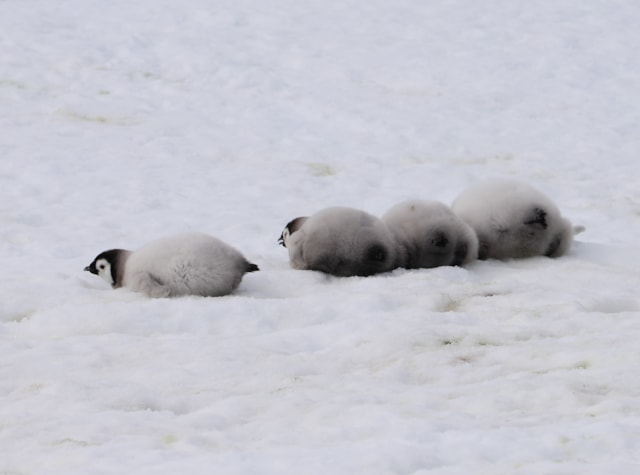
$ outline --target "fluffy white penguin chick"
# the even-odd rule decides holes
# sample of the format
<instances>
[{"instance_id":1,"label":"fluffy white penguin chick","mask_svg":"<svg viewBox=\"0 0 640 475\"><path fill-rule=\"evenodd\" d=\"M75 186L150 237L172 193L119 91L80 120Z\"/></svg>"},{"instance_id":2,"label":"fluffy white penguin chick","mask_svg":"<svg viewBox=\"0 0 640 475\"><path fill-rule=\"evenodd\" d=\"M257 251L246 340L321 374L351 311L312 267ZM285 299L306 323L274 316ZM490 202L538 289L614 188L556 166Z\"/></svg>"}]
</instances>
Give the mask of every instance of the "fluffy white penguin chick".
<instances>
[{"instance_id":1,"label":"fluffy white penguin chick","mask_svg":"<svg viewBox=\"0 0 640 475\"><path fill-rule=\"evenodd\" d=\"M536 256L558 257L566 253L571 245L574 234L584 228L573 228L570 222L562 216L559 210L552 200L527 183L513 180L493 179L477 183L460 194L453 202L453 211L474 229L479 239L479 259L496 258L494 259L522 258Z\"/></svg>"},{"instance_id":2,"label":"fluffy white penguin chick","mask_svg":"<svg viewBox=\"0 0 640 475\"><path fill-rule=\"evenodd\" d=\"M453 212L447 205L437 201L415 200L408 200L394 206L386 212L382 219L394 237L396 244L396 266L408 269L425 268L431 268L441 266L460 266L468 263L477 258L478 250L478 240L473 229L457 216Z\"/></svg>"},{"instance_id":3,"label":"fluffy white penguin chick","mask_svg":"<svg viewBox=\"0 0 640 475\"><path fill-rule=\"evenodd\" d=\"M361 210L345 207L331 207L320 211L309 217L298 217L287 224L278 242L288 249L291 266L296 269L304 269L321 271L336 276L367 276L392 270L394 262L394 249L392 237L386 225L378 218Z\"/></svg>"},{"instance_id":4,"label":"fluffy white penguin chick","mask_svg":"<svg viewBox=\"0 0 640 475\"><path fill-rule=\"evenodd\" d=\"M244 274L259 270L258 266L251 263L236 249L216 238L202 233L184 233L152 241L135 251L120 249L113 249L101 253L84 270L100 276L114 288L126 287L134 291L144 293L151 297L171 297L188 295L213 296L227 295L237 288Z\"/></svg>"}]
</instances>

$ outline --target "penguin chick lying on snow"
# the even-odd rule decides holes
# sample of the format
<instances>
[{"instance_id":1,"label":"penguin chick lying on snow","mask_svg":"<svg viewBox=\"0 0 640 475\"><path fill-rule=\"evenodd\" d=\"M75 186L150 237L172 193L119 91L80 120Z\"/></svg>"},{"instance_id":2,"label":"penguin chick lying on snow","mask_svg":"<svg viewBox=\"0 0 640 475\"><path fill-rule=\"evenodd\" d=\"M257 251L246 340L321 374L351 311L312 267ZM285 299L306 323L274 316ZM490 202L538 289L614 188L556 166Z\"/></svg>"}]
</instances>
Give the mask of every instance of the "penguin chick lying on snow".
<instances>
[{"instance_id":1,"label":"penguin chick lying on snow","mask_svg":"<svg viewBox=\"0 0 640 475\"><path fill-rule=\"evenodd\" d=\"M409 200L398 204L393 207L382 217L382 221L387 225L396 242L396 266L408 269L425 268L431 268L439 266L460 266L476 259L478 251L478 240L474 231L447 206L437 201Z\"/></svg>"},{"instance_id":2,"label":"penguin chick lying on snow","mask_svg":"<svg viewBox=\"0 0 640 475\"><path fill-rule=\"evenodd\" d=\"M479 259L495 258L500 259L539 256L557 257L566 253L570 247L574 235L585 229L581 227L573 228L570 222L561 216L559 209L547 196L526 183L513 180L498 180L494 179L481 182L469 188L458 196L453 203L453 211L474 229L479 239Z\"/></svg>"},{"instance_id":3,"label":"penguin chick lying on snow","mask_svg":"<svg viewBox=\"0 0 640 475\"><path fill-rule=\"evenodd\" d=\"M214 237L199 233L184 233L152 241L136 251L113 249L101 253L84 270L100 276L114 288L125 287L135 291L144 293L151 297L170 297L187 295L220 296L231 293L239 284L245 273L259 270L258 266L247 261L241 253L227 244Z\"/></svg>"},{"instance_id":4,"label":"penguin chick lying on snow","mask_svg":"<svg viewBox=\"0 0 640 475\"><path fill-rule=\"evenodd\" d=\"M395 261L393 241L388 229L380 219L363 211L345 207L332 207L320 211L309 217L298 217L287 224L278 242L288 249L291 267L298 269L315 270L342 277L351 276L367 276L391 270Z\"/></svg>"}]
</instances>

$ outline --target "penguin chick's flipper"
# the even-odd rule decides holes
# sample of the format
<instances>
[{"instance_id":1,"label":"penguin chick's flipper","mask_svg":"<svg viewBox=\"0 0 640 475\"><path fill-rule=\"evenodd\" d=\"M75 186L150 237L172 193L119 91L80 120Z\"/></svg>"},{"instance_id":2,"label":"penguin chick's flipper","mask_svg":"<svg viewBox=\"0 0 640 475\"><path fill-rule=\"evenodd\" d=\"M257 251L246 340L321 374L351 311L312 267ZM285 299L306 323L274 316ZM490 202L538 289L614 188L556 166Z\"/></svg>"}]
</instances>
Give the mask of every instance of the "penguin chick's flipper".
<instances>
[{"instance_id":1,"label":"penguin chick's flipper","mask_svg":"<svg viewBox=\"0 0 640 475\"><path fill-rule=\"evenodd\" d=\"M384 246L379 244L375 244L368 249L366 256L369 260L377 262L383 262L387 259L388 253Z\"/></svg>"},{"instance_id":2,"label":"penguin chick's flipper","mask_svg":"<svg viewBox=\"0 0 640 475\"><path fill-rule=\"evenodd\" d=\"M552 240L546 250L544 254L545 256L550 257L556 257L556 255L562 244L563 238L562 234L556 234L558 235L554 236Z\"/></svg>"},{"instance_id":3,"label":"penguin chick's flipper","mask_svg":"<svg viewBox=\"0 0 640 475\"><path fill-rule=\"evenodd\" d=\"M547 219L547 212L539 207L535 207L531 214L527 218L524 222L524 224L529 225L533 225L537 224L541 225L544 230L548 227Z\"/></svg>"},{"instance_id":4,"label":"penguin chick's flipper","mask_svg":"<svg viewBox=\"0 0 640 475\"><path fill-rule=\"evenodd\" d=\"M437 231L434 235L431 241L432 245L436 247L442 247L442 248L446 247L449 242L449 241L445 233L441 231Z\"/></svg>"},{"instance_id":5,"label":"penguin chick's flipper","mask_svg":"<svg viewBox=\"0 0 640 475\"><path fill-rule=\"evenodd\" d=\"M454 253L454 257L452 263L453 266L460 266L464 263L467 258L468 251L468 247L467 243L459 243L456 247Z\"/></svg>"}]
</instances>

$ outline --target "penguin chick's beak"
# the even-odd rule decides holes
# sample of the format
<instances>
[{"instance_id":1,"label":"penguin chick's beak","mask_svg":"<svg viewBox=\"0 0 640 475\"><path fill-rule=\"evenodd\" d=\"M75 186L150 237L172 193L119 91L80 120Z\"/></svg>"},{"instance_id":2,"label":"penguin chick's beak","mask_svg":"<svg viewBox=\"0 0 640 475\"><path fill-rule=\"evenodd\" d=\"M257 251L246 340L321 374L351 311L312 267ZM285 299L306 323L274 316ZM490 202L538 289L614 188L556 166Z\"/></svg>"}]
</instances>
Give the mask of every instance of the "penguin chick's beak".
<instances>
[{"instance_id":1,"label":"penguin chick's beak","mask_svg":"<svg viewBox=\"0 0 640 475\"><path fill-rule=\"evenodd\" d=\"M281 235L278 240L277 242L284 247L286 247L284 240L284 239L283 235Z\"/></svg>"},{"instance_id":2,"label":"penguin chick's beak","mask_svg":"<svg viewBox=\"0 0 640 475\"><path fill-rule=\"evenodd\" d=\"M93 270L90 265L84 268L84 271L87 271L97 275L97 271Z\"/></svg>"}]
</instances>

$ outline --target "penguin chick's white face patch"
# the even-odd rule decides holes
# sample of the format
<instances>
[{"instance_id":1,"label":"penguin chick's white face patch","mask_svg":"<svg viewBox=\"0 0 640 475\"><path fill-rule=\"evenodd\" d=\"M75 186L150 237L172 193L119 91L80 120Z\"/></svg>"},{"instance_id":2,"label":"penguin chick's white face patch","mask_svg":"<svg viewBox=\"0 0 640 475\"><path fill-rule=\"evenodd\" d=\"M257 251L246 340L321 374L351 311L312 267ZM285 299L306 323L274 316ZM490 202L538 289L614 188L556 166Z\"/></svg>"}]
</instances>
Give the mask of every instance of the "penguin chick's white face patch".
<instances>
[{"instance_id":1,"label":"penguin chick's white face patch","mask_svg":"<svg viewBox=\"0 0 640 475\"><path fill-rule=\"evenodd\" d=\"M289 239L290 233L288 227L285 227L278 241L278 243L284 247L287 247L288 237Z\"/></svg>"},{"instance_id":2,"label":"penguin chick's white face patch","mask_svg":"<svg viewBox=\"0 0 640 475\"><path fill-rule=\"evenodd\" d=\"M286 248L288 241L289 237L301 227L308 218L309 217L299 217L290 221L285 227L278 241L279 244Z\"/></svg>"},{"instance_id":3,"label":"penguin chick's white face patch","mask_svg":"<svg viewBox=\"0 0 640 475\"><path fill-rule=\"evenodd\" d=\"M96 260L95 265L98 275L110 285L113 285L114 283L111 271L111 263L104 258L100 259Z\"/></svg>"}]
</instances>

